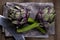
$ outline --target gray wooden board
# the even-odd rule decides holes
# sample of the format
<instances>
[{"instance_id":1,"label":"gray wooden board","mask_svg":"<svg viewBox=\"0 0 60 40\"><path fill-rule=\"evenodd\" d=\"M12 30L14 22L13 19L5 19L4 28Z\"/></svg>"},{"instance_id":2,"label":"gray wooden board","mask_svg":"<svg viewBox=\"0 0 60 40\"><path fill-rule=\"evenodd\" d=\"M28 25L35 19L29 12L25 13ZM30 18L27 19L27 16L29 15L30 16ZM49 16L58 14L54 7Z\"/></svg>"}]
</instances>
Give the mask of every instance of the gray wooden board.
<instances>
[{"instance_id":1,"label":"gray wooden board","mask_svg":"<svg viewBox=\"0 0 60 40\"><path fill-rule=\"evenodd\" d=\"M49 28L49 34L54 35L55 33L55 21ZM4 36L13 36L6 30L5 29L5 33L6 35ZM5 7L3 14L4 15L6 14L6 10L5 12L6 8ZM51 4L51 6L53 5L54 7L53 3L52 3L45 3L50 5ZM3 27L3 31L4 33L4 29ZM9 4L9 3L10 2L6 3ZM11 3L13 3L12 1ZM18 2L17 4L19 4Z\"/></svg>"}]
</instances>

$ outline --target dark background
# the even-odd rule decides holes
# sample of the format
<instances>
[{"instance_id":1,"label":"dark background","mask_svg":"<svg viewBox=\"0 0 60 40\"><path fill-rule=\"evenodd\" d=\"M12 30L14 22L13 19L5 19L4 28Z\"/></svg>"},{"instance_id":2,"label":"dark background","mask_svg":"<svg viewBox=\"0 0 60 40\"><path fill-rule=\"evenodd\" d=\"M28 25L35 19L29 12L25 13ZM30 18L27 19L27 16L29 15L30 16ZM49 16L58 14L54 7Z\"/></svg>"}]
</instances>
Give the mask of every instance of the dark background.
<instances>
[{"instance_id":1,"label":"dark background","mask_svg":"<svg viewBox=\"0 0 60 40\"><path fill-rule=\"evenodd\" d=\"M60 0L0 0L0 14L2 14L3 6L6 2L53 2L55 6L56 14L56 34L54 35L50 35L50 37L46 39L34 38L26 38L26 40L60 40ZM0 40L14 40L14 38L12 37L8 37L8 38L4 36L4 35L1 30L1 26L0 29Z\"/></svg>"}]
</instances>

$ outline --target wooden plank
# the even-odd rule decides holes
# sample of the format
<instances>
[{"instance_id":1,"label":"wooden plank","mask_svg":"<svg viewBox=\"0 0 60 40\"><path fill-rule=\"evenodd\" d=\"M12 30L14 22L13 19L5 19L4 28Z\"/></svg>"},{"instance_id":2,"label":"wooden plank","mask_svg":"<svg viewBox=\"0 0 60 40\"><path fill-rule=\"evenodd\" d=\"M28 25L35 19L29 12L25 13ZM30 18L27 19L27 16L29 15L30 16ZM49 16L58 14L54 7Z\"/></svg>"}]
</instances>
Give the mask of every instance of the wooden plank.
<instances>
[{"instance_id":1,"label":"wooden plank","mask_svg":"<svg viewBox=\"0 0 60 40\"><path fill-rule=\"evenodd\" d=\"M16 40L14 38L10 37L6 37L5 40Z\"/></svg>"},{"instance_id":2,"label":"wooden plank","mask_svg":"<svg viewBox=\"0 0 60 40\"><path fill-rule=\"evenodd\" d=\"M54 3L55 3L56 15L56 33L55 40L60 40L60 0L55 0Z\"/></svg>"},{"instance_id":3,"label":"wooden plank","mask_svg":"<svg viewBox=\"0 0 60 40\"><path fill-rule=\"evenodd\" d=\"M5 38L4 34L1 34L1 36L2 40L5 40Z\"/></svg>"},{"instance_id":4,"label":"wooden plank","mask_svg":"<svg viewBox=\"0 0 60 40\"><path fill-rule=\"evenodd\" d=\"M54 36L50 35L49 38L49 40L56 40L54 39L55 37Z\"/></svg>"},{"instance_id":5,"label":"wooden plank","mask_svg":"<svg viewBox=\"0 0 60 40\"><path fill-rule=\"evenodd\" d=\"M2 33L1 35L2 30L0 25L0 39L2 39Z\"/></svg>"},{"instance_id":6,"label":"wooden plank","mask_svg":"<svg viewBox=\"0 0 60 40\"><path fill-rule=\"evenodd\" d=\"M52 2L52 0L28 0L30 1L26 0L28 2Z\"/></svg>"},{"instance_id":7,"label":"wooden plank","mask_svg":"<svg viewBox=\"0 0 60 40\"><path fill-rule=\"evenodd\" d=\"M49 40L49 37L48 39L36 38L26 38L26 40Z\"/></svg>"}]
</instances>

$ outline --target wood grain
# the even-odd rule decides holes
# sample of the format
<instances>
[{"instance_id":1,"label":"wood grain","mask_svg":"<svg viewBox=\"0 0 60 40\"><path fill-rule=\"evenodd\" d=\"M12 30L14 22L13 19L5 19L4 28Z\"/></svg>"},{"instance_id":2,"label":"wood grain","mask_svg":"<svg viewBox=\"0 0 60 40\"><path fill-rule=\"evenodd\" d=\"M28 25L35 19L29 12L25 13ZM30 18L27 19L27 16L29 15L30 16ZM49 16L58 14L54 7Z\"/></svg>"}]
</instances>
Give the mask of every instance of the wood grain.
<instances>
[{"instance_id":1,"label":"wood grain","mask_svg":"<svg viewBox=\"0 0 60 40\"><path fill-rule=\"evenodd\" d=\"M56 40L60 40L60 0L56 0L54 1L56 13L56 37L55 35Z\"/></svg>"},{"instance_id":2,"label":"wood grain","mask_svg":"<svg viewBox=\"0 0 60 40\"><path fill-rule=\"evenodd\" d=\"M3 5L7 2L54 2L55 6L56 14L56 35L54 36L49 35L51 36L47 39L43 39L37 38L26 38L26 40L60 40L60 0L0 0L0 14L2 14L2 9ZM4 34L1 33L1 29L0 32L0 39L3 40L15 40L12 38L5 38Z\"/></svg>"}]
</instances>

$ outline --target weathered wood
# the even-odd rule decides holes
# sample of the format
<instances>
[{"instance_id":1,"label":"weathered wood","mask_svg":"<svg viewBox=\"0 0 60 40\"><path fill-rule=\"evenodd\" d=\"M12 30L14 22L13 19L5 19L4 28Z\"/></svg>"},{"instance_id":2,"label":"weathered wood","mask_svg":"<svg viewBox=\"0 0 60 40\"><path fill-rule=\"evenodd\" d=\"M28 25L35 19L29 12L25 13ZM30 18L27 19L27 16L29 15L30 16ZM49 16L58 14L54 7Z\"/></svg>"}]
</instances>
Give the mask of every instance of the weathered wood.
<instances>
[{"instance_id":1,"label":"weathered wood","mask_svg":"<svg viewBox=\"0 0 60 40\"><path fill-rule=\"evenodd\" d=\"M59 5L60 1L58 0L55 1L55 0L0 0L0 14L2 14L2 5L3 5L7 2L53 2L54 1L55 5L56 13L57 15L56 20L57 18L56 23L57 28L56 26L56 32L57 40L60 40L60 29L59 31L60 27L60 3ZM54 36L50 36L48 39L44 39L36 38L26 38L26 40L55 40ZM0 40L9 40L13 40L13 38L6 38L3 36L5 35L0 33L1 35L0 36ZM1 38L2 36L2 39Z\"/></svg>"},{"instance_id":2,"label":"weathered wood","mask_svg":"<svg viewBox=\"0 0 60 40\"><path fill-rule=\"evenodd\" d=\"M60 40L60 0L56 0L54 1L56 12L56 34L55 38L56 40Z\"/></svg>"}]
</instances>

